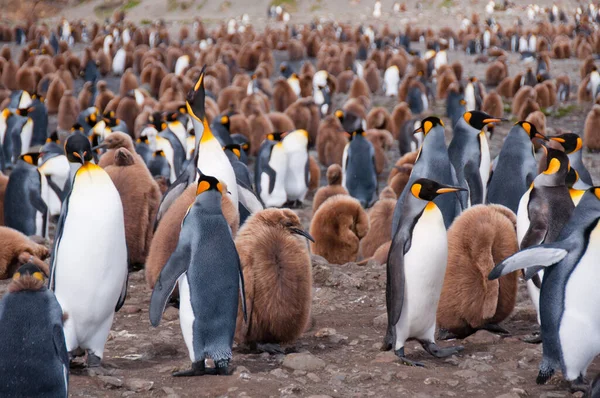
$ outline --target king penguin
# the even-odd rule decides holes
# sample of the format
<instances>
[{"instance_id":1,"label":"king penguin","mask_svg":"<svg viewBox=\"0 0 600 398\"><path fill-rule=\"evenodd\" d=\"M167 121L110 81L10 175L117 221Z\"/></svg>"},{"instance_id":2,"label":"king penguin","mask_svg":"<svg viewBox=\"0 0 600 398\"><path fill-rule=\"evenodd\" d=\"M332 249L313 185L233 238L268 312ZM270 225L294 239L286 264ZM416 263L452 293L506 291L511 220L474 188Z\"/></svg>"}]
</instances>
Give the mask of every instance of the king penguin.
<instances>
[{"instance_id":1,"label":"king penguin","mask_svg":"<svg viewBox=\"0 0 600 398\"><path fill-rule=\"evenodd\" d=\"M444 126L442 120L436 117L429 117L422 120L421 127L414 132L424 134L423 144L421 146L407 185L409 188L418 178L428 178L439 182L443 184L455 186L458 185L456 174L449 158L447 148L445 143ZM454 219L461 211L459 196L455 194L442 196L435 198L435 202L444 216L444 223L448 229ZM397 201L393 217L391 236L395 235L402 217L403 207L403 203L408 193L407 189L404 189Z\"/></svg>"},{"instance_id":2,"label":"king penguin","mask_svg":"<svg viewBox=\"0 0 600 398\"><path fill-rule=\"evenodd\" d=\"M516 270L525 269L525 278L533 276L541 268L545 269L540 294L540 314L543 350L543 356L537 379L537 384L544 384L554 373L556 369L561 369L564 378L571 382L571 389L582 390L586 388L583 378L590 363L600 352L600 347L597 343L600 330L600 316L595 305L600 299L600 292L597 287L600 282L597 266L600 253L600 187L592 187L585 193L555 242L531 247L523 250L499 263L489 275L491 280Z\"/></svg>"},{"instance_id":3,"label":"king penguin","mask_svg":"<svg viewBox=\"0 0 600 398\"><path fill-rule=\"evenodd\" d=\"M68 397L69 361L63 329L63 312L55 296L45 285L43 272L30 262L21 266L15 274L6 294L0 302L0 332L2 336L0 343L0 371L4 380L0 385L0 395L4 397Z\"/></svg>"},{"instance_id":4,"label":"king penguin","mask_svg":"<svg viewBox=\"0 0 600 398\"><path fill-rule=\"evenodd\" d=\"M285 184L287 169L287 159L281 138L281 132L267 135L267 139L260 146L255 164L255 190L266 207L281 207L286 203L287 199Z\"/></svg>"},{"instance_id":5,"label":"king penguin","mask_svg":"<svg viewBox=\"0 0 600 398\"><path fill-rule=\"evenodd\" d=\"M496 160L496 164L488 185L486 203L492 203L504 205L510 209L516 214L521 197L531 185L537 173L537 163L535 158L534 147L530 140L536 138L547 140L545 136L538 132L534 125L524 120L515 124L508 133L501 150Z\"/></svg>"},{"instance_id":6,"label":"king penguin","mask_svg":"<svg viewBox=\"0 0 600 398\"><path fill-rule=\"evenodd\" d=\"M309 160L308 151L309 135L307 131L301 129L286 134L282 141L287 160L287 168L285 182L285 189L288 202L292 202L296 206L301 207L303 201L308 191L309 179Z\"/></svg>"},{"instance_id":7,"label":"king penguin","mask_svg":"<svg viewBox=\"0 0 600 398\"><path fill-rule=\"evenodd\" d=\"M61 307L70 315L64 326L67 349L73 355L81 354L83 349L87 351L87 367L99 367L103 356L105 343L108 337L115 313L123 304L126 296L128 264L123 208L119 194L108 174L100 167L92 163L92 150L89 141L81 134L77 133L68 137L65 146L65 152L69 162L78 162L82 164L75 174L70 192L64 203L62 212L57 227L51 266L50 287L54 291ZM94 227L93 239L90 238L90 226Z\"/></svg>"},{"instance_id":8,"label":"king penguin","mask_svg":"<svg viewBox=\"0 0 600 398\"><path fill-rule=\"evenodd\" d=\"M350 142L346 144L342 158L342 186L347 189L350 195L358 200L363 208L367 208L371 206L377 198L377 176L375 166L375 151L372 143L366 138L366 134L361 128L352 133L350 137Z\"/></svg>"},{"instance_id":9,"label":"king penguin","mask_svg":"<svg viewBox=\"0 0 600 398\"><path fill-rule=\"evenodd\" d=\"M193 123L197 142L197 160L196 167L206 173L222 181L226 184L228 191L227 193L236 208L238 205L238 194L235 173L232 166L223 150L222 146L212 133L205 114L205 98L204 77L206 66L205 64L197 81L186 102L187 109Z\"/></svg>"},{"instance_id":10,"label":"king penguin","mask_svg":"<svg viewBox=\"0 0 600 398\"><path fill-rule=\"evenodd\" d=\"M466 203L463 202L463 208L483 203L485 199L487 185L490 173L491 159L490 151L488 141L485 133L483 129L487 124L500 122L501 120L479 111L469 111L464 113L463 117L455 124L453 131L453 138L448 148L448 154L451 162L455 170L459 185L468 188L468 197Z\"/></svg>"},{"instance_id":11,"label":"king penguin","mask_svg":"<svg viewBox=\"0 0 600 398\"><path fill-rule=\"evenodd\" d=\"M438 303L441 294L447 262L448 250L446 229L441 211L433 201L438 195L460 191L465 188L446 185L424 178L420 178L411 183L402 205L402 211L397 231L393 238L387 262L386 302L388 317L388 325L383 347L386 351L392 349L404 364L412 366L424 366L407 359L404 352L404 343L411 338L417 339L426 351L439 359L460 352L464 347L439 348L435 343L436 315Z\"/></svg>"},{"instance_id":12,"label":"king penguin","mask_svg":"<svg viewBox=\"0 0 600 398\"><path fill-rule=\"evenodd\" d=\"M66 156L62 154L49 151L43 153L41 150L38 170L46 177L49 188L48 207L49 217L59 216L61 212L62 203L66 198L71 187L70 170L70 166Z\"/></svg>"},{"instance_id":13,"label":"king penguin","mask_svg":"<svg viewBox=\"0 0 600 398\"><path fill-rule=\"evenodd\" d=\"M577 173L582 182L590 186L593 185L592 177L583 162L582 156L583 140L578 134L572 133L565 133L557 136L549 137L550 140L558 142L563 146L565 153L567 153L569 159L570 167L574 169Z\"/></svg>"},{"instance_id":14,"label":"king penguin","mask_svg":"<svg viewBox=\"0 0 600 398\"><path fill-rule=\"evenodd\" d=\"M229 226L222 213L221 198L224 193L224 187L220 181L199 171L198 186L195 199L183 221L176 250L171 256L161 272L152 293L149 313L152 326L158 326L167 302L177 282L180 298L179 314L182 332L192 363L191 370L176 372L172 376L200 376L209 373L224 375L231 374L232 368L228 365L233 355L231 350L235 332L240 290L242 294L242 304L245 314L245 300L243 288L243 278L239 258ZM215 369L207 370L204 361L209 358L215 362Z\"/></svg>"}]
</instances>

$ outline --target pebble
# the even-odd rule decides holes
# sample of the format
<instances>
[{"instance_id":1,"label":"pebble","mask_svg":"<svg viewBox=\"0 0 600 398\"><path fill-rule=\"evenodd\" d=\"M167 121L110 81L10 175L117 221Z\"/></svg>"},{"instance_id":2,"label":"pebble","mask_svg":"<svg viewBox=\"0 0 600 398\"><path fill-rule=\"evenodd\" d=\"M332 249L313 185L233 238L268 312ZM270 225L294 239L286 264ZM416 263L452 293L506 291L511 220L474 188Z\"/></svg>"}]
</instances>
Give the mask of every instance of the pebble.
<instances>
[{"instance_id":1,"label":"pebble","mask_svg":"<svg viewBox=\"0 0 600 398\"><path fill-rule=\"evenodd\" d=\"M465 370L463 370L455 372L452 374L461 378L468 379L476 378L478 377L478 373L476 371L467 369Z\"/></svg>"},{"instance_id":2,"label":"pebble","mask_svg":"<svg viewBox=\"0 0 600 398\"><path fill-rule=\"evenodd\" d=\"M474 334L468 337L464 340L466 343L475 344L491 344L496 343L501 340L501 337L495 334L489 332L485 330L479 330Z\"/></svg>"},{"instance_id":3,"label":"pebble","mask_svg":"<svg viewBox=\"0 0 600 398\"><path fill-rule=\"evenodd\" d=\"M141 312L142 310L139 306L133 305L124 305L121 309L120 311L126 314L133 314Z\"/></svg>"},{"instance_id":4,"label":"pebble","mask_svg":"<svg viewBox=\"0 0 600 398\"><path fill-rule=\"evenodd\" d=\"M458 386L459 382L458 380L451 379L447 379L446 382L449 386L454 387Z\"/></svg>"},{"instance_id":5,"label":"pebble","mask_svg":"<svg viewBox=\"0 0 600 398\"><path fill-rule=\"evenodd\" d=\"M520 395L513 392L509 393L508 393L497 396L496 398L518 398L522 397Z\"/></svg>"},{"instance_id":6,"label":"pebble","mask_svg":"<svg viewBox=\"0 0 600 398\"><path fill-rule=\"evenodd\" d=\"M395 374L396 379L405 380L408 378L408 374L407 373L403 371L400 371Z\"/></svg>"},{"instance_id":7,"label":"pebble","mask_svg":"<svg viewBox=\"0 0 600 398\"><path fill-rule=\"evenodd\" d=\"M374 360L370 361L373 363L392 363L398 361L397 357L393 351L385 351L377 354Z\"/></svg>"},{"instance_id":8,"label":"pebble","mask_svg":"<svg viewBox=\"0 0 600 398\"><path fill-rule=\"evenodd\" d=\"M133 378L134 379L129 379L124 382L124 385L128 390L138 392L146 391L150 391L153 387L154 383L155 382L146 380Z\"/></svg>"},{"instance_id":9,"label":"pebble","mask_svg":"<svg viewBox=\"0 0 600 398\"><path fill-rule=\"evenodd\" d=\"M354 346L358 345L359 341L360 340L355 340L357 339L353 340L349 343L349 346Z\"/></svg>"},{"instance_id":10,"label":"pebble","mask_svg":"<svg viewBox=\"0 0 600 398\"><path fill-rule=\"evenodd\" d=\"M282 369L280 367L269 372L272 375L278 378L288 378L288 376L286 372Z\"/></svg>"},{"instance_id":11,"label":"pebble","mask_svg":"<svg viewBox=\"0 0 600 398\"><path fill-rule=\"evenodd\" d=\"M116 377L110 376L102 376L102 375L97 377L98 380L102 383L104 388L110 389L114 388L118 388L122 387L123 383L124 382L120 379Z\"/></svg>"},{"instance_id":12,"label":"pebble","mask_svg":"<svg viewBox=\"0 0 600 398\"><path fill-rule=\"evenodd\" d=\"M557 392L545 392L540 395L540 398L559 398L566 397L567 395L567 393Z\"/></svg>"},{"instance_id":13,"label":"pebble","mask_svg":"<svg viewBox=\"0 0 600 398\"><path fill-rule=\"evenodd\" d=\"M310 371L319 370L325 368L326 364L322 359L318 358L313 355L309 353L293 353L285 356L282 366L294 370L299 370Z\"/></svg>"},{"instance_id":14,"label":"pebble","mask_svg":"<svg viewBox=\"0 0 600 398\"><path fill-rule=\"evenodd\" d=\"M306 371L300 370L294 370L293 375L296 376L304 376L308 373Z\"/></svg>"},{"instance_id":15,"label":"pebble","mask_svg":"<svg viewBox=\"0 0 600 398\"><path fill-rule=\"evenodd\" d=\"M328 337L337 334L336 330L332 328L322 328L315 333L315 337L319 338Z\"/></svg>"},{"instance_id":16,"label":"pebble","mask_svg":"<svg viewBox=\"0 0 600 398\"><path fill-rule=\"evenodd\" d=\"M429 377L425 379L424 382L425 385L438 385L440 384L440 380L436 378L432 377Z\"/></svg>"},{"instance_id":17,"label":"pebble","mask_svg":"<svg viewBox=\"0 0 600 398\"><path fill-rule=\"evenodd\" d=\"M308 373L306 376L308 379L315 383L319 383L321 380L319 376L318 376L314 373Z\"/></svg>"},{"instance_id":18,"label":"pebble","mask_svg":"<svg viewBox=\"0 0 600 398\"><path fill-rule=\"evenodd\" d=\"M178 398L179 396L180 395L176 394L174 389L170 387L162 387L162 391L166 394L168 398Z\"/></svg>"},{"instance_id":19,"label":"pebble","mask_svg":"<svg viewBox=\"0 0 600 398\"><path fill-rule=\"evenodd\" d=\"M387 313L384 313L378 316L373 319L373 326L377 328L387 327Z\"/></svg>"},{"instance_id":20,"label":"pebble","mask_svg":"<svg viewBox=\"0 0 600 398\"><path fill-rule=\"evenodd\" d=\"M301 390L302 389L298 386L295 385L291 385L279 390L282 396L295 394L300 392Z\"/></svg>"},{"instance_id":21,"label":"pebble","mask_svg":"<svg viewBox=\"0 0 600 398\"><path fill-rule=\"evenodd\" d=\"M167 307L163 314L162 318L167 321L173 321L178 319L179 317L179 310L174 307L171 306Z\"/></svg>"}]
</instances>

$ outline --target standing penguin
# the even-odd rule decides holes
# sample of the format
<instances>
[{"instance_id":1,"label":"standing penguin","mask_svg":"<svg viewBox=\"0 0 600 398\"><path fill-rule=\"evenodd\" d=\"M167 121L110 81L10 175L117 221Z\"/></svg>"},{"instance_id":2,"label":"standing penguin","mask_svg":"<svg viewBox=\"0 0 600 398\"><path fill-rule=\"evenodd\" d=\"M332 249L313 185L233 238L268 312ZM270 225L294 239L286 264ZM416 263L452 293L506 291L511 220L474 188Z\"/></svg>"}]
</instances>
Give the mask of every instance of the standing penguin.
<instances>
[{"instance_id":1,"label":"standing penguin","mask_svg":"<svg viewBox=\"0 0 600 398\"><path fill-rule=\"evenodd\" d=\"M582 159L583 151L582 152L583 144L583 140L578 134L572 133L565 133L557 136L549 137L550 140L560 143L563 147L565 152L568 155L570 167L575 170L583 183L592 186L593 184L592 178L589 172L585 166Z\"/></svg>"},{"instance_id":2,"label":"standing penguin","mask_svg":"<svg viewBox=\"0 0 600 398\"><path fill-rule=\"evenodd\" d=\"M6 294L0 302L0 332L2 336L0 343L0 350L4 353L0 357L0 371L4 380L0 386L0 395L5 397L36 396L68 397L69 361L63 329L63 321L66 317L52 292L46 288L42 271L34 263L28 262L20 267L15 274Z\"/></svg>"},{"instance_id":3,"label":"standing penguin","mask_svg":"<svg viewBox=\"0 0 600 398\"><path fill-rule=\"evenodd\" d=\"M92 150L89 140L81 134L76 133L68 137L65 146L66 156L70 162L78 162L82 164L75 174L72 184L72 189L64 204L57 228L52 260L52 266L49 287L53 289L60 304L64 311L69 313L69 318L65 323L65 333L67 350L74 355L87 351L87 367L99 367L115 313L123 304L126 296L127 282L127 252L123 208L119 194L107 173L100 167L92 163ZM90 225L95 227L94 239L89 239Z\"/></svg>"},{"instance_id":4,"label":"standing penguin","mask_svg":"<svg viewBox=\"0 0 600 398\"><path fill-rule=\"evenodd\" d=\"M466 110L469 111L480 110L483 102L483 97L481 87L476 78L472 76L465 87L465 91Z\"/></svg>"},{"instance_id":5,"label":"standing penguin","mask_svg":"<svg viewBox=\"0 0 600 398\"><path fill-rule=\"evenodd\" d=\"M62 203L66 198L71 187L70 182L70 165L65 155L58 153L49 151L43 147L41 148L39 161L40 165L37 169L46 177L49 188L48 207L49 217L59 216L62 208Z\"/></svg>"},{"instance_id":6,"label":"standing penguin","mask_svg":"<svg viewBox=\"0 0 600 398\"><path fill-rule=\"evenodd\" d=\"M517 237L521 249L544 243L551 243L556 240L563 227L567 222L574 208L569 191L565 181L569 167L569 161L567 155L562 151L544 147L547 154L547 168L535 178L529 190L524 193L519 203L517 214ZM541 285L540 280L543 276L543 272L527 281L528 291L539 318L539 290ZM530 339L530 342L536 342L536 339Z\"/></svg>"},{"instance_id":7,"label":"standing penguin","mask_svg":"<svg viewBox=\"0 0 600 398\"><path fill-rule=\"evenodd\" d=\"M287 161L287 168L285 182L285 189L288 202L292 202L296 206L301 207L305 196L308 191L309 179L309 166L308 149L309 135L306 130L297 130L287 134L283 139L282 142Z\"/></svg>"},{"instance_id":8,"label":"standing penguin","mask_svg":"<svg viewBox=\"0 0 600 398\"><path fill-rule=\"evenodd\" d=\"M439 359L460 352L464 347L439 348L434 341L437 308L443 284L448 255L447 234L442 213L433 201L438 195L460 191L464 188L445 185L426 178L420 178L410 184L407 195L401 204L403 208L397 231L393 238L387 262L386 302L388 317L388 325L383 347L386 351L392 349L404 364L412 366L424 366L405 357L404 344L410 338L416 338L426 351Z\"/></svg>"},{"instance_id":9,"label":"standing penguin","mask_svg":"<svg viewBox=\"0 0 600 398\"><path fill-rule=\"evenodd\" d=\"M515 124L508 133L501 150L496 160L496 164L488 185L486 203L502 204L517 213L520 199L530 186L537 174L537 165L532 140L536 138L547 140L545 136L538 132L534 125L524 120Z\"/></svg>"},{"instance_id":10,"label":"standing penguin","mask_svg":"<svg viewBox=\"0 0 600 398\"><path fill-rule=\"evenodd\" d=\"M414 132L421 132L425 135L407 185L409 188L418 178L426 178L434 180L447 185L458 185L456 174L450 161L445 143L444 128L443 122L438 117L429 117L422 120L421 127ZM460 204L458 195L446 195L435 198L435 202L444 216L444 223L448 229L454 219L460 212ZM398 229L404 206L403 203L406 196L410 194L407 189L404 189L399 198L395 208L391 234L392 232L392 238Z\"/></svg>"},{"instance_id":11,"label":"standing penguin","mask_svg":"<svg viewBox=\"0 0 600 398\"><path fill-rule=\"evenodd\" d=\"M483 129L487 124L502 121L480 111L467 111L454 127L453 134L453 138L448 148L448 154L451 162L455 170L459 185L468 188L467 203L463 203L463 207L469 207L473 205L480 204L484 202L486 195L487 183L489 178L491 163L491 159L489 146L487 138Z\"/></svg>"},{"instance_id":12,"label":"standing penguin","mask_svg":"<svg viewBox=\"0 0 600 398\"><path fill-rule=\"evenodd\" d=\"M530 277L543 267L544 273L540 294L540 314L543 349L543 356L536 382L543 385L559 367L565 379L571 382L571 388L577 390L586 390L583 378L590 363L600 352L596 337L600 331L598 327L600 321L595 303L600 299L600 293L595 282L600 282L597 270L598 259L600 255L600 187L592 187L585 193L555 242L531 247L523 250L499 263L489 275L492 280L516 270L525 269L525 278Z\"/></svg>"},{"instance_id":13,"label":"standing penguin","mask_svg":"<svg viewBox=\"0 0 600 398\"><path fill-rule=\"evenodd\" d=\"M375 168L375 151L371 142L366 139L366 133L360 129L352 133L350 142L346 146L344 150L342 164L343 169L342 186L347 189L350 195L358 200L364 208L368 208L377 198L377 176Z\"/></svg>"},{"instance_id":14,"label":"standing penguin","mask_svg":"<svg viewBox=\"0 0 600 398\"><path fill-rule=\"evenodd\" d=\"M222 146L212 133L205 112L205 98L204 77L206 65L203 68L199 78L186 101L187 111L192 120L195 132L197 149L196 148L197 160L196 166L205 173L221 180L227 185L229 192L227 192L236 207L238 206L238 194L235 173L232 166L223 150Z\"/></svg>"},{"instance_id":15,"label":"standing penguin","mask_svg":"<svg viewBox=\"0 0 600 398\"><path fill-rule=\"evenodd\" d=\"M287 195L285 189L285 183L288 164L286 154L282 142L275 140L280 140L281 134L269 134L266 140L262 143L258 153L255 165L255 188L257 193L266 207L281 207L287 202Z\"/></svg>"},{"instance_id":16,"label":"standing penguin","mask_svg":"<svg viewBox=\"0 0 600 398\"><path fill-rule=\"evenodd\" d=\"M194 203L183 220L177 248L161 272L152 294L150 306L150 319L153 326L158 326L168 299L177 282L180 295L180 324L192 364L191 370L174 373L173 376L198 376L206 374L205 359L212 358L216 364L215 373L221 375L231 374L232 370L229 365L232 355L231 349L235 332L239 293L242 292L242 303L245 321L245 300L243 288L243 280L239 258L230 229L222 213L221 198L224 193L222 185L216 178L204 175L199 171L198 186Z\"/></svg>"}]
</instances>

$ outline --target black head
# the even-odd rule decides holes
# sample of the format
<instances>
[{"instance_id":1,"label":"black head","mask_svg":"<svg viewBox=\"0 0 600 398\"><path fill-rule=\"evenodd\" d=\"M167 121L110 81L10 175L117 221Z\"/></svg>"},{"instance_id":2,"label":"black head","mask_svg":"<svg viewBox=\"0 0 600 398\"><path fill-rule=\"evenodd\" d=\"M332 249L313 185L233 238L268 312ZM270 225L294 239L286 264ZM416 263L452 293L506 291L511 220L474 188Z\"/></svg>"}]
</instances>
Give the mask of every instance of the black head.
<instances>
[{"instance_id":1,"label":"black head","mask_svg":"<svg viewBox=\"0 0 600 398\"><path fill-rule=\"evenodd\" d=\"M15 112L16 114L21 116L23 117L27 117L30 113L34 111L35 109L34 107L31 107L27 108L17 109Z\"/></svg>"},{"instance_id":2,"label":"black head","mask_svg":"<svg viewBox=\"0 0 600 398\"><path fill-rule=\"evenodd\" d=\"M228 132L230 129L230 118L228 115L224 115L219 119L219 123L224 126L227 130Z\"/></svg>"},{"instance_id":3,"label":"black head","mask_svg":"<svg viewBox=\"0 0 600 398\"><path fill-rule=\"evenodd\" d=\"M521 121L516 123L516 125L518 125L522 127L528 135L529 135L530 139L538 138L543 140L547 142L548 138L542 134L538 132L537 128L531 123L527 121Z\"/></svg>"},{"instance_id":4,"label":"black head","mask_svg":"<svg viewBox=\"0 0 600 398\"><path fill-rule=\"evenodd\" d=\"M26 153L19 156L19 159L31 165L36 166L38 165L38 161L41 155L39 152L28 152L30 153Z\"/></svg>"},{"instance_id":5,"label":"black head","mask_svg":"<svg viewBox=\"0 0 600 398\"><path fill-rule=\"evenodd\" d=\"M430 201L434 200L438 195L448 193L460 191L466 191L466 189L461 187L457 187L441 184L435 181L428 179L424 178L420 178L413 183L411 187L411 192L415 197L423 200Z\"/></svg>"},{"instance_id":6,"label":"black head","mask_svg":"<svg viewBox=\"0 0 600 398\"><path fill-rule=\"evenodd\" d=\"M95 126L98 121L98 114L94 112L87 116L86 117L85 119L86 123L93 127L94 126Z\"/></svg>"},{"instance_id":7,"label":"black head","mask_svg":"<svg viewBox=\"0 0 600 398\"><path fill-rule=\"evenodd\" d=\"M59 136L57 131L55 131L50 134L50 136L46 139L46 143L53 143L60 144Z\"/></svg>"},{"instance_id":8,"label":"black head","mask_svg":"<svg viewBox=\"0 0 600 398\"><path fill-rule=\"evenodd\" d=\"M112 111L107 111L103 114L103 118L107 125L114 127L118 122L118 121L115 117L115 112L111 110Z\"/></svg>"},{"instance_id":9,"label":"black head","mask_svg":"<svg viewBox=\"0 0 600 398\"><path fill-rule=\"evenodd\" d=\"M205 99L206 95L204 85L204 78L207 65L204 65L202 69L199 77L193 89L189 91L186 101L186 105L188 113L194 118L199 121L203 121L205 117Z\"/></svg>"},{"instance_id":10,"label":"black head","mask_svg":"<svg viewBox=\"0 0 600 398\"><path fill-rule=\"evenodd\" d=\"M163 150L158 150L154 152L153 157L160 157L165 158L166 156Z\"/></svg>"},{"instance_id":11,"label":"black head","mask_svg":"<svg viewBox=\"0 0 600 398\"><path fill-rule=\"evenodd\" d=\"M84 129L83 128L79 123L75 123L71 128L70 133L79 132L83 134L84 133ZM57 137L58 139L58 134Z\"/></svg>"},{"instance_id":12,"label":"black head","mask_svg":"<svg viewBox=\"0 0 600 398\"><path fill-rule=\"evenodd\" d=\"M285 132L275 132L267 135L267 139L273 141L280 141L288 134Z\"/></svg>"},{"instance_id":13,"label":"black head","mask_svg":"<svg viewBox=\"0 0 600 398\"><path fill-rule=\"evenodd\" d=\"M565 133L560 135L548 138L551 140L560 143L564 150L568 154L580 151L583 145L583 142L581 138L578 134L572 133Z\"/></svg>"},{"instance_id":14,"label":"black head","mask_svg":"<svg viewBox=\"0 0 600 398\"><path fill-rule=\"evenodd\" d=\"M335 111L334 115L339 119L340 123L343 123L344 117L344 111L340 109L339 109Z\"/></svg>"},{"instance_id":15,"label":"black head","mask_svg":"<svg viewBox=\"0 0 600 398\"><path fill-rule=\"evenodd\" d=\"M223 150L228 150L235 154L238 159L242 158L241 157L241 151L242 149L240 144L229 144L225 146L224 145Z\"/></svg>"},{"instance_id":16,"label":"black head","mask_svg":"<svg viewBox=\"0 0 600 398\"><path fill-rule=\"evenodd\" d=\"M165 119L168 122L172 122L177 121L180 114L177 112L170 112L166 114Z\"/></svg>"},{"instance_id":17,"label":"black head","mask_svg":"<svg viewBox=\"0 0 600 398\"><path fill-rule=\"evenodd\" d=\"M64 150L68 160L73 163L79 163L83 164L92 160L92 149L91 144L89 140L85 135L80 132L75 132L69 136L66 141Z\"/></svg>"},{"instance_id":18,"label":"black head","mask_svg":"<svg viewBox=\"0 0 600 398\"><path fill-rule=\"evenodd\" d=\"M421 132L423 132L425 136L426 135L435 127L439 126L444 127L444 123L443 122L440 118L433 116L429 116L421 121L421 127L417 129L414 133Z\"/></svg>"},{"instance_id":19,"label":"black head","mask_svg":"<svg viewBox=\"0 0 600 398\"><path fill-rule=\"evenodd\" d=\"M546 169L542 173L546 175L550 175L561 174L566 176L568 171L570 167L568 158L565 152L552 148L546 147L544 144L543 147L546 154Z\"/></svg>"},{"instance_id":20,"label":"black head","mask_svg":"<svg viewBox=\"0 0 600 398\"><path fill-rule=\"evenodd\" d=\"M34 263L28 262L20 267L13 275L12 279L17 280L22 278L28 276L32 277L40 281L44 281L44 274Z\"/></svg>"},{"instance_id":21,"label":"black head","mask_svg":"<svg viewBox=\"0 0 600 398\"><path fill-rule=\"evenodd\" d=\"M504 119L495 118L494 117L486 113L479 111L470 111L464 113L463 117L468 124L478 130L482 130L487 124L500 122Z\"/></svg>"},{"instance_id":22,"label":"black head","mask_svg":"<svg viewBox=\"0 0 600 398\"><path fill-rule=\"evenodd\" d=\"M203 174L198 168L198 173L199 177L196 195L200 195L204 192L211 190L215 190L223 194L224 190L223 185L217 178Z\"/></svg>"},{"instance_id":23,"label":"black head","mask_svg":"<svg viewBox=\"0 0 600 398\"><path fill-rule=\"evenodd\" d=\"M579 180L579 175L575 169L574 168L570 168L568 172L565 180L567 187L572 188L575 183Z\"/></svg>"}]
</instances>

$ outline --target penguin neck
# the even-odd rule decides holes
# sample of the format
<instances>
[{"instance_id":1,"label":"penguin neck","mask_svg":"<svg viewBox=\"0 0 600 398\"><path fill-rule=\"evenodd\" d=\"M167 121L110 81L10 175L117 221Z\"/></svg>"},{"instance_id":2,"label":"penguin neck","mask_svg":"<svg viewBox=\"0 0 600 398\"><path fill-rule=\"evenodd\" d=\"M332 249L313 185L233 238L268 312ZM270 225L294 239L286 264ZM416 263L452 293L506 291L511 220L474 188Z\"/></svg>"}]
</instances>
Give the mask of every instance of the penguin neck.
<instances>
[{"instance_id":1,"label":"penguin neck","mask_svg":"<svg viewBox=\"0 0 600 398\"><path fill-rule=\"evenodd\" d=\"M553 174L546 174L542 173L537 176L534 180L534 188L549 187L547 188L554 187L566 187L565 180L566 176L566 172L559 171Z\"/></svg>"},{"instance_id":2,"label":"penguin neck","mask_svg":"<svg viewBox=\"0 0 600 398\"><path fill-rule=\"evenodd\" d=\"M202 135L200 139L200 145L210 143L208 142L215 141L216 139L211 130L206 119L203 119L202 124L203 122L203 127L204 127Z\"/></svg>"}]
</instances>

